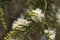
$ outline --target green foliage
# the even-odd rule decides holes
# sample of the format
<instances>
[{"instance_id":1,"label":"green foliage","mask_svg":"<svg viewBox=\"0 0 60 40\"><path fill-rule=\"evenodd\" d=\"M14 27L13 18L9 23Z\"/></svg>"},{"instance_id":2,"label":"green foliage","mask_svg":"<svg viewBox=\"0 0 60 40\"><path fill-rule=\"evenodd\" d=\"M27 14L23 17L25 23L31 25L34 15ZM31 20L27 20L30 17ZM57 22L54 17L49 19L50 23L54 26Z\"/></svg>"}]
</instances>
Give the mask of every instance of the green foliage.
<instances>
[{"instance_id":1,"label":"green foliage","mask_svg":"<svg viewBox=\"0 0 60 40\"><path fill-rule=\"evenodd\" d=\"M5 29L6 30L7 30L7 26L4 18L2 17L4 13L3 14L3 10L0 6L0 20L2 24Z\"/></svg>"},{"instance_id":2,"label":"green foliage","mask_svg":"<svg viewBox=\"0 0 60 40\"><path fill-rule=\"evenodd\" d=\"M46 5L45 6L45 1L46 1L49 6L53 1L53 0L28 0L25 4L26 7L30 7L30 6L35 9L35 8L39 8L44 10L44 8Z\"/></svg>"}]
</instances>

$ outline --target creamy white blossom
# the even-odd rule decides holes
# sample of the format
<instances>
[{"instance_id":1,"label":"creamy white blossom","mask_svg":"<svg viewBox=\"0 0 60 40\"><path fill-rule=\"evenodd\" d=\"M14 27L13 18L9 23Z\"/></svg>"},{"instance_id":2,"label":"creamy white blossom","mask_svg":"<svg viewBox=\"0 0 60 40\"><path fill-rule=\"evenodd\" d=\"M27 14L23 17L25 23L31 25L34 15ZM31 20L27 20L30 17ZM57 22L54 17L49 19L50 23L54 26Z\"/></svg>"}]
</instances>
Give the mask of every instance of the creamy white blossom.
<instances>
[{"instance_id":1,"label":"creamy white blossom","mask_svg":"<svg viewBox=\"0 0 60 40\"><path fill-rule=\"evenodd\" d=\"M48 30L46 29L45 28L44 33L46 33L49 39L50 40L54 40L56 35L56 30L54 29L49 28Z\"/></svg>"},{"instance_id":2,"label":"creamy white blossom","mask_svg":"<svg viewBox=\"0 0 60 40\"><path fill-rule=\"evenodd\" d=\"M56 35L57 34L53 34L49 36L49 39L54 40Z\"/></svg>"},{"instance_id":3,"label":"creamy white blossom","mask_svg":"<svg viewBox=\"0 0 60 40\"><path fill-rule=\"evenodd\" d=\"M37 10L33 10L30 12L34 12L30 14L33 15L31 17L33 20L37 22L38 21L40 21L41 23L42 19L43 17L44 19L44 13L42 13L42 10L38 8L35 9Z\"/></svg>"},{"instance_id":4,"label":"creamy white blossom","mask_svg":"<svg viewBox=\"0 0 60 40\"><path fill-rule=\"evenodd\" d=\"M48 33L49 32L46 28L46 30L44 30L44 33Z\"/></svg>"},{"instance_id":5,"label":"creamy white blossom","mask_svg":"<svg viewBox=\"0 0 60 40\"><path fill-rule=\"evenodd\" d=\"M49 39L54 40L56 35L56 33L55 29L51 30L52 29L49 29L49 33L48 36L49 34Z\"/></svg>"},{"instance_id":6,"label":"creamy white blossom","mask_svg":"<svg viewBox=\"0 0 60 40\"><path fill-rule=\"evenodd\" d=\"M49 30L49 34L52 34L56 32L53 30Z\"/></svg>"},{"instance_id":7,"label":"creamy white blossom","mask_svg":"<svg viewBox=\"0 0 60 40\"><path fill-rule=\"evenodd\" d=\"M26 25L31 22L29 22L29 21L23 18L18 18L17 23L21 25Z\"/></svg>"},{"instance_id":8,"label":"creamy white blossom","mask_svg":"<svg viewBox=\"0 0 60 40\"><path fill-rule=\"evenodd\" d=\"M22 18L18 18L16 22L15 20L12 25L12 28L15 29L17 27L21 28L24 27L19 25L24 25L24 26L29 24L31 22L26 19Z\"/></svg>"}]
</instances>

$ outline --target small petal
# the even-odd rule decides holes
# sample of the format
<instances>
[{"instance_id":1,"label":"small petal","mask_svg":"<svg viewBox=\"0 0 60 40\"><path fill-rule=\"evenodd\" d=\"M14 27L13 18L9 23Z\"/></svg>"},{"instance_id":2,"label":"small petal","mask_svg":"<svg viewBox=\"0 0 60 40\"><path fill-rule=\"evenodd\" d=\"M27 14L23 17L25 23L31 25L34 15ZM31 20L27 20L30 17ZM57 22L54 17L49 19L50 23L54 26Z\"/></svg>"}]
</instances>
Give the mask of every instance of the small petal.
<instances>
[{"instance_id":1,"label":"small petal","mask_svg":"<svg viewBox=\"0 0 60 40\"><path fill-rule=\"evenodd\" d=\"M48 33L48 30L45 30L44 33Z\"/></svg>"},{"instance_id":2,"label":"small petal","mask_svg":"<svg viewBox=\"0 0 60 40\"><path fill-rule=\"evenodd\" d=\"M57 34L53 34L48 37L51 39L55 39L55 35Z\"/></svg>"}]
</instances>

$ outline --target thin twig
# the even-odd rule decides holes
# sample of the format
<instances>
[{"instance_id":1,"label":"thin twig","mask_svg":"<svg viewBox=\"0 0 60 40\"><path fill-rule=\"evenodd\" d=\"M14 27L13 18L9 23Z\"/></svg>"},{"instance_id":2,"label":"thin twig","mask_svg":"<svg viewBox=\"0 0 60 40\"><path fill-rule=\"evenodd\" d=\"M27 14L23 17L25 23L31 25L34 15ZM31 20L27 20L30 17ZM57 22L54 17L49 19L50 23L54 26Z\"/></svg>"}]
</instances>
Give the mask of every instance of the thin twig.
<instances>
[{"instance_id":1,"label":"thin twig","mask_svg":"<svg viewBox=\"0 0 60 40\"><path fill-rule=\"evenodd\" d=\"M48 1L44 0L45 4L44 14L45 14L47 7L47 2Z\"/></svg>"}]
</instances>

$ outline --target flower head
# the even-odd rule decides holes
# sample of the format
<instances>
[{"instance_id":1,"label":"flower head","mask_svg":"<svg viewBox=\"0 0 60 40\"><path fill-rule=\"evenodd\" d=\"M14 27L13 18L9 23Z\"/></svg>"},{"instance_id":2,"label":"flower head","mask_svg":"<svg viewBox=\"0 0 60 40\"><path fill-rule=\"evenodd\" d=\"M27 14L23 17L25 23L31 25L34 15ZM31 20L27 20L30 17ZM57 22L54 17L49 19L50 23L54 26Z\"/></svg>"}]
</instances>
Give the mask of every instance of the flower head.
<instances>
[{"instance_id":1,"label":"flower head","mask_svg":"<svg viewBox=\"0 0 60 40\"><path fill-rule=\"evenodd\" d=\"M54 28L52 31L50 28L49 30L49 35L52 34L56 33Z\"/></svg>"},{"instance_id":2,"label":"flower head","mask_svg":"<svg viewBox=\"0 0 60 40\"><path fill-rule=\"evenodd\" d=\"M17 27L21 28L24 27L20 25L22 25L26 26L27 25L31 22L26 19L22 18L18 18L16 22L15 20L12 25L13 29L15 29Z\"/></svg>"},{"instance_id":3,"label":"flower head","mask_svg":"<svg viewBox=\"0 0 60 40\"><path fill-rule=\"evenodd\" d=\"M48 30L44 30L44 33L48 33L49 31Z\"/></svg>"},{"instance_id":4,"label":"flower head","mask_svg":"<svg viewBox=\"0 0 60 40\"><path fill-rule=\"evenodd\" d=\"M53 30L49 30L49 34L53 34L55 32Z\"/></svg>"},{"instance_id":5,"label":"flower head","mask_svg":"<svg viewBox=\"0 0 60 40\"><path fill-rule=\"evenodd\" d=\"M49 39L54 40L55 39L55 35L57 34L53 34L49 36Z\"/></svg>"},{"instance_id":6,"label":"flower head","mask_svg":"<svg viewBox=\"0 0 60 40\"><path fill-rule=\"evenodd\" d=\"M56 35L56 30L54 28L53 31L50 27L48 30L44 30L44 34L45 32L47 36L48 36L49 40L54 40Z\"/></svg>"},{"instance_id":7,"label":"flower head","mask_svg":"<svg viewBox=\"0 0 60 40\"><path fill-rule=\"evenodd\" d=\"M42 21L42 18L44 18L44 14L43 14L41 9L37 8L36 10L31 10L33 11L29 12L29 14L33 20L37 22L38 21Z\"/></svg>"}]
</instances>

